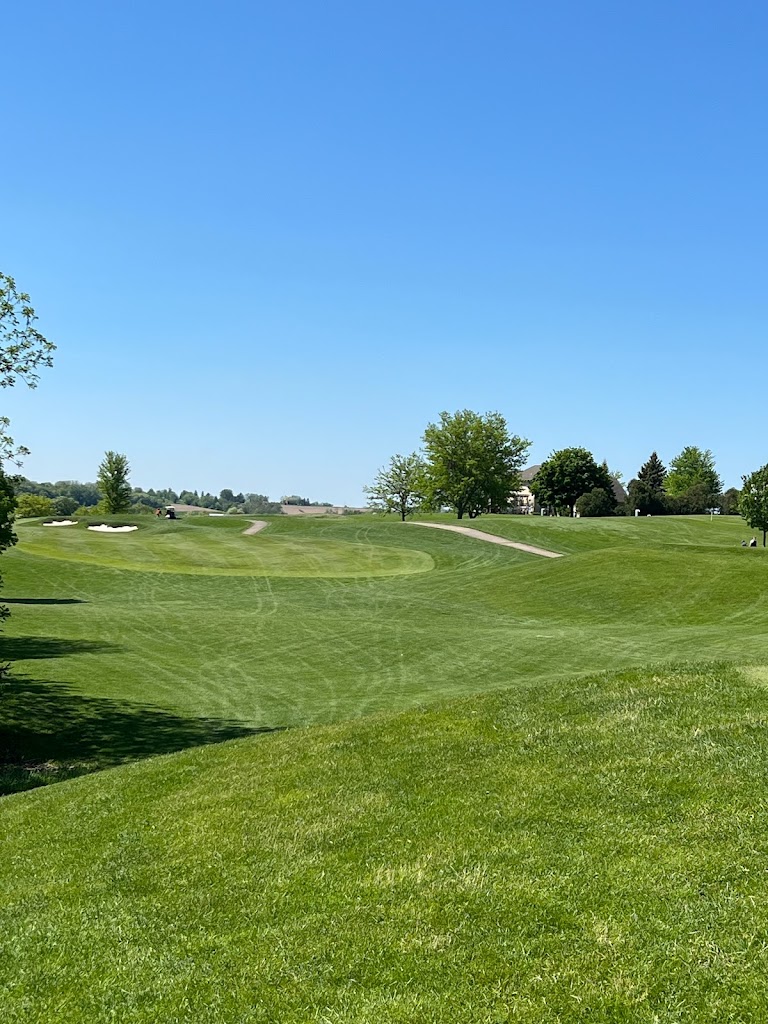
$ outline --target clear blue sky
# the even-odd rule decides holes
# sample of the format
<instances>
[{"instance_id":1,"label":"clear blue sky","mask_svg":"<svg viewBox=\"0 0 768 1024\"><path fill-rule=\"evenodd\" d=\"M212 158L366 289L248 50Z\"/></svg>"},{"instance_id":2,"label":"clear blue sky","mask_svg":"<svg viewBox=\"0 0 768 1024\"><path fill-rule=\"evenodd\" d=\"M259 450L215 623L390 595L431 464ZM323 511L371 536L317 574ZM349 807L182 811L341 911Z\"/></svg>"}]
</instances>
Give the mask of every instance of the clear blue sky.
<instances>
[{"instance_id":1,"label":"clear blue sky","mask_svg":"<svg viewBox=\"0 0 768 1024\"><path fill-rule=\"evenodd\" d=\"M654 448L666 463L688 443L712 449L727 486L766 462L764 345L768 320L768 5L762 2L451 2L338 0L103 3L33 0L4 7L2 81L5 113L0 268L31 294L43 332L59 347L37 391L1 394L15 437L33 450L23 470L34 479L93 479L105 448L127 453L136 485L242 490L359 504L363 487L394 452L409 453L441 410L501 411L513 431L533 441L529 462L540 462L555 448L583 445L630 478Z\"/></svg>"}]
</instances>

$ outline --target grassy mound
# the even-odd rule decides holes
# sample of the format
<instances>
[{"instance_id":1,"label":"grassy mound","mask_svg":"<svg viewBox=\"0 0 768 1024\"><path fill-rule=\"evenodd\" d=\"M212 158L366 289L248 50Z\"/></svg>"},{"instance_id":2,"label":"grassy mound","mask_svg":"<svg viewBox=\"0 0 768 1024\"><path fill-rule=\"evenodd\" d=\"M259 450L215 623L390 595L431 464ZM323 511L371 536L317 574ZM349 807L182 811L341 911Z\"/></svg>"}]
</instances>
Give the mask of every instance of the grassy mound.
<instances>
[{"instance_id":1,"label":"grassy mound","mask_svg":"<svg viewBox=\"0 0 768 1024\"><path fill-rule=\"evenodd\" d=\"M6 1024L134 1024L267 1021L398 1022L685 1022L759 1021L768 997L765 781L768 734L764 669L741 671L722 665L620 673L518 689L391 716L228 743L130 766L0 801L0 965L0 1003Z\"/></svg>"},{"instance_id":2,"label":"grassy mound","mask_svg":"<svg viewBox=\"0 0 768 1024\"><path fill-rule=\"evenodd\" d=\"M207 525L212 521L202 517L170 522L146 517L134 519L108 517L88 520L62 530L29 529L24 532L25 551L35 556L131 571L188 574L286 577L359 578L390 576L429 571L434 565L428 553L407 548L356 543L354 538L336 538L294 530L274 520L268 532L253 536L242 536L248 520L227 520L228 529ZM117 535L99 534L88 528L102 523L112 526L136 525L140 528L134 533ZM193 528L202 523L209 527L204 531Z\"/></svg>"}]
</instances>

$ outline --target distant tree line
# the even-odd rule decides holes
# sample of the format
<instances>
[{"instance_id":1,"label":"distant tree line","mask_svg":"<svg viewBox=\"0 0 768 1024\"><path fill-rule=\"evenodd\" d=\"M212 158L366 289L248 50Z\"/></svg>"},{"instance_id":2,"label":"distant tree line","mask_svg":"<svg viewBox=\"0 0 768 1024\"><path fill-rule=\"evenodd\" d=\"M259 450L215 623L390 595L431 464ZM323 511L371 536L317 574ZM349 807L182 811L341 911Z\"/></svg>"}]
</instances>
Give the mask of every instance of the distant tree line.
<instances>
[{"instance_id":1,"label":"distant tree line","mask_svg":"<svg viewBox=\"0 0 768 1024\"><path fill-rule=\"evenodd\" d=\"M145 489L127 484L128 467L125 463L125 483L113 494L108 493L112 483L111 475L116 467L114 459L125 458L118 453L107 452L104 459L110 463L106 468L107 475L100 474L98 482L82 482L70 480L60 480L53 482L37 482L22 476L13 478L18 516L63 516L130 512L134 514L152 513L159 507L174 504L185 504L205 509L233 514L279 514L282 506L264 494L235 492L227 487L216 495L206 491L189 490L176 491L171 488Z\"/></svg>"},{"instance_id":2,"label":"distant tree line","mask_svg":"<svg viewBox=\"0 0 768 1024\"><path fill-rule=\"evenodd\" d=\"M522 507L513 498L521 493L521 472L530 442L510 432L500 413L480 415L467 409L451 414L443 412L438 423L430 423L424 431L422 450L392 457L365 489L372 510L395 513L403 520L414 513L451 508L460 519L490 512L511 513ZM725 514L743 514L754 528L764 529L757 521L763 512L745 513L748 499L750 509L759 509L763 484L762 470L745 479L744 493L733 487L724 492L711 451L689 445L665 467L654 450L624 491L620 474L612 471L584 448L566 448L551 453L528 484L540 509L549 514L590 517L624 515L680 515L701 514L715 510ZM768 532L768 496L764 518ZM768 471L765 467L765 487L768 494Z\"/></svg>"}]
</instances>

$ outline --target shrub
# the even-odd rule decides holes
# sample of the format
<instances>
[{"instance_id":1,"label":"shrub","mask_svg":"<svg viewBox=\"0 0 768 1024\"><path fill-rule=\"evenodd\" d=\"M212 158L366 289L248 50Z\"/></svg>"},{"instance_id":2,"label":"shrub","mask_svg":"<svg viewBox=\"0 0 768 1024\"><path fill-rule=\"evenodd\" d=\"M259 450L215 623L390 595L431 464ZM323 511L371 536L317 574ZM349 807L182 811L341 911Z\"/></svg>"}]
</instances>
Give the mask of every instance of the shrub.
<instances>
[{"instance_id":1,"label":"shrub","mask_svg":"<svg viewBox=\"0 0 768 1024\"><path fill-rule=\"evenodd\" d=\"M616 503L613 495L603 488L596 487L577 499L575 506L576 512L582 517L601 517L613 515Z\"/></svg>"},{"instance_id":2,"label":"shrub","mask_svg":"<svg viewBox=\"0 0 768 1024\"><path fill-rule=\"evenodd\" d=\"M16 515L20 518L43 517L49 517L56 514L57 510L52 499L38 495L28 494L22 494L18 496L16 503Z\"/></svg>"}]
</instances>

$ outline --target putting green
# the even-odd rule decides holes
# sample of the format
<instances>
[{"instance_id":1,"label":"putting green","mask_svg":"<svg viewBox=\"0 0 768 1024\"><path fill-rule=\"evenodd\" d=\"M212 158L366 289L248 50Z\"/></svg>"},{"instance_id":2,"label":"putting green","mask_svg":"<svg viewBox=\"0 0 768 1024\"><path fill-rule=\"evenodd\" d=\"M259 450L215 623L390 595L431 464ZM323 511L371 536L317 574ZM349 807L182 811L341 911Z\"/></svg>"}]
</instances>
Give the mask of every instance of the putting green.
<instances>
[{"instance_id":1,"label":"putting green","mask_svg":"<svg viewBox=\"0 0 768 1024\"><path fill-rule=\"evenodd\" d=\"M180 523L164 524L148 522L132 533L98 533L88 530L84 522L71 527L25 530L22 539L24 551L31 555L124 570L165 573L203 575L345 578L385 577L427 572L434 568L433 558L425 551L396 546L386 546L306 534L266 532L245 537L240 530L197 530Z\"/></svg>"}]
</instances>

